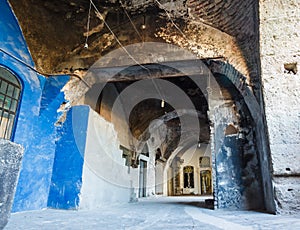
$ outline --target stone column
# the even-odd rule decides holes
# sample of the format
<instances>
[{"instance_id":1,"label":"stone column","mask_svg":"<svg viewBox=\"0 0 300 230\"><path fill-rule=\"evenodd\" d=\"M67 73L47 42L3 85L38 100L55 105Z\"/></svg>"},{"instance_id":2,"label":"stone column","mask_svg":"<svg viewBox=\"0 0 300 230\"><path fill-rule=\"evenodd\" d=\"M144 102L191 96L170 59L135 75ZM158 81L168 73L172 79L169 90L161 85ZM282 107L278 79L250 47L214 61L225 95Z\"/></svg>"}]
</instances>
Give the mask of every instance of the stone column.
<instances>
[{"instance_id":1,"label":"stone column","mask_svg":"<svg viewBox=\"0 0 300 230\"><path fill-rule=\"evenodd\" d=\"M14 197L15 192L20 170L22 157L24 150L22 146L7 140L0 139L0 229L3 229L7 223L9 218Z\"/></svg>"}]
</instances>

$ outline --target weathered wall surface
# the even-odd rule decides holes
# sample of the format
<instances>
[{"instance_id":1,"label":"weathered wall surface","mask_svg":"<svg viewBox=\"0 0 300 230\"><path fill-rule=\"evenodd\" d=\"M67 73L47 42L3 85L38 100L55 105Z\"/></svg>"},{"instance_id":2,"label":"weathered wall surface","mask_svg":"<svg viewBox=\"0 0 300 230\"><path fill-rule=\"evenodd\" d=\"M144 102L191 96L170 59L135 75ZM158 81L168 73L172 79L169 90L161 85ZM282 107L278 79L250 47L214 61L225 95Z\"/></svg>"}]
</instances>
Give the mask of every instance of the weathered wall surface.
<instances>
[{"instance_id":1,"label":"weathered wall surface","mask_svg":"<svg viewBox=\"0 0 300 230\"><path fill-rule=\"evenodd\" d=\"M237 118L238 114L232 111L232 106L224 105L219 108L214 121L216 125L214 132L215 134L214 139L216 140L215 147L216 154L215 159L216 168L215 177L216 183L213 185L216 186L218 208L227 209L242 209L246 210L253 209L263 209L263 194L261 186L261 176L257 153L255 150L255 140L252 135L247 136L241 135L243 132L243 126ZM225 134L229 124L235 124L237 128L238 132L234 134Z\"/></svg>"},{"instance_id":2,"label":"weathered wall surface","mask_svg":"<svg viewBox=\"0 0 300 230\"><path fill-rule=\"evenodd\" d=\"M62 76L62 78L47 78L42 89L34 88L41 94L31 93L28 89L24 88L22 101L20 115L14 141L25 146L25 151L19 180L16 195L14 202L13 211L18 211L45 208L47 205L48 196L51 182L51 178L56 146L57 132L55 124L60 114L57 111L64 99L63 93L59 91L69 78ZM37 100L38 104L34 107L31 105L37 103L33 100ZM28 102L24 105L24 99ZM37 111L33 111L30 109L37 109Z\"/></svg>"},{"instance_id":3,"label":"weathered wall surface","mask_svg":"<svg viewBox=\"0 0 300 230\"><path fill-rule=\"evenodd\" d=\"M300 75L295 66L299 69L300 59L300 0L285 1L275 0L260 0L260 34L261 66L262 80L266 115L268 127L271 155L273 167L273 175L275 196L278 212L287 212L300 211L300 168L299 164L300 160ZM285 69L283 65L292 63L290 71Z\"/></svg>"},{"instance_id":4,"label":"weathered wall surface","mask_svg":"<svg viewBox=\"0 0 300 230\"><path fill-rule=\"evenodd\" d=\"M235 39L235 38L226 33L212 27L204 24L199 21L195 20L187 24L182 33L175 28L171 23L167 24L165 27L161 27L157 34L159 37L163 38L166 42L177 45L188 50L196 55L200 58L214 58L223 57L230 63L239 71L246 76L249 77L249 70L245 59L242 52Z\"/></svg>"},{"instance_id":5,"label":"weathered wall surface","mask_svg":"<svg viewBox=\"0 0 300 230\"><path fill-rule=\"evenodd\" d=\"M243 75L238 72L230 65L219 62L207 62L210 69L217 78L220 85L221 86L229 88L225 94L223 89L222 94L230 99L230 93L236 96L241 103L237 103L236 108L240 114L239 116L244 122L242 133L250 137L245 139L252 140L255 138L256 149L253 153L252 149L247 150L247 148L253 146L254 142L250 141L243 146L244 150L246 156L256 155L260 164L261 177L262 181L262 187L264 195L264 205L267 212L274 213L275 211L274 196L271 176L269 166L269 149L265 128L264 121L263 105L260 106L254 95L245 83ZM218 104L218 98L215 96L211 97L209 102L213 109L214 104ZM212 135L212 139L218 137L218 134ZM247 170L251 164L247 164L245 169ZM214 174L212 178L216 178ZM251 116L253 120L251 123ZM253 137L249 136L253 135Z\"/></svg>"},{"instance_id":6,"label":"weathered wall surface","mask_svg":"<svg viewBox=\"0 0 300 230\"><path fill-rule=\"evenodd\" d=\"M57 130L60 135L56 142L56 149L51 184L48 201L48 207L66 209L93 209L114 203L122 203L137 199L138 175L138 169L129 167L125 165L126 160L123 156L123 152L119 149L120 143L113 125L102 117L88 106L83 105L72 107L68 112L62 127Z\"/></svg>"}]
</instances>

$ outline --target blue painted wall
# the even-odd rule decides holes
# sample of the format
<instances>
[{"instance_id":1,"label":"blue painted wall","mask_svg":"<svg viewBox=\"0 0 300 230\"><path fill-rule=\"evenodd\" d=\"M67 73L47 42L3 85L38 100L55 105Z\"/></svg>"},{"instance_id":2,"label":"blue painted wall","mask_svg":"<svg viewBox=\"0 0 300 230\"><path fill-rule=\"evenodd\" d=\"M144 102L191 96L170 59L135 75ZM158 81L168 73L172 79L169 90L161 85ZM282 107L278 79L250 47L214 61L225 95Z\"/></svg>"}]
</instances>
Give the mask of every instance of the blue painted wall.
<instances>
[{"instance_id":1,"label":"blue painted wall","mask_svg":"<svg viewBox=\"0 0 300 230\"><path fill-rule=\"evenodd\" d=\"M29 144L26 149L22 164L22 168L15 198L13 209L13 211L18 211L43 208L47 207L47 203L51 180L54 158L55 157L56 141L58 134L55 124L60 114L57 111L64 99L64 95L60 90L69 79L69 76L60 76L53 78L47 78L44 85L42 93L40 96L39 112L34 124L30 123L33 121L24 121L17 123L25 128L32 126L32 130L26 133L31 135L25 135L22 140L16 142L24 144Z\"/></svg>"},{"instance_id":2,"label":"blue painted wall","mask_svg":"<svg viewBox=\"0 0 300 230\"><path fill-rule=\"evenodd\" d=\"M74 209L78 207L79 203L79 196L82 183L82 174L84 158L85 145L86 141L89 112L89 106L75 106L67 113L67 118L63 125L58 132L62 135L61 136L57 143L53 173L51 186L49 195L48 206L53 208L70 209Z\"/></svg>"},{"instance_id":3,"label":"blue painted wall","mask_svg":"<svg viewBox=\"0 0 300 230\"><path fill-rule=\"evenodd\" d=\"M1 12L0 17L0 27L1 31L0 36L0 47L11 54L25 62L33 66L33 61L29 52L27 46L20 29L17 21L12 11L10 6L6 0L0 0L0 8ZM2 56L1 61L6 61L7 57ZM31 78L28 74L27 76L23 76L28 80L31 80ZM37 79L32 79L34 81Z\"/></svg>"},{"instance_id":4,"label":"blue painted wall","mask_svg":"<svg viewBox=\"0 0 300 230\"><path fill-rule=\"evenodd\" d=\"M10 70L19 78L22 83L22 97L13 141L22 145L25 149L20 175L14 200L13 209L14 212L18 211L38 209L47 207L48 197L50 188L54 158L56 151L56 141L58 134L55 123L60 115L57 110L64 100L64 96L61 90L65 83L69 80L69 76L59 76L47 78L38 74L11 56L6 54L6 52L28 64L33 68L34 64L18 23L13 13L9 4L6 0L0 0L0 65Z\"/></svg>"}]
</instances>

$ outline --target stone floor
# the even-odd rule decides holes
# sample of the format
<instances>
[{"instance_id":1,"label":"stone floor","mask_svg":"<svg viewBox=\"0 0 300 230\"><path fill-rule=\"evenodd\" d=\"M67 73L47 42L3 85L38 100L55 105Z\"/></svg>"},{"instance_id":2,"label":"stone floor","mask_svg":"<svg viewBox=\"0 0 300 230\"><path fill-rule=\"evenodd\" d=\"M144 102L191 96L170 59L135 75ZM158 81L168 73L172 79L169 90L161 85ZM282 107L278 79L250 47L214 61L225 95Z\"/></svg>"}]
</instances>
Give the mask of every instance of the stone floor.
<instances>
[{"instance_id":1,"label":"stone floor","mask_svg":"<svg viewBox=\"0 0 300 230\"><path fill-rule=\"evenodd\" d=\"M5 230L13 230L20 229L24 230L37 229L114 229L112 230L121 229L160 229L206 229L210 230L215 229L236 229L240 230L247 229L278 229L282 230L291 229L300 229L300 214L288 215L276 215L247 211L227 211L206 209L200 207L205 198L195 197L158 197L154 198L148 198L142 199L138 202L119 205L106 206L100 209L94 210L87 210L71 211L47 209L43 210L18 213L13 213Z\"/></svg>"}]
</instances>

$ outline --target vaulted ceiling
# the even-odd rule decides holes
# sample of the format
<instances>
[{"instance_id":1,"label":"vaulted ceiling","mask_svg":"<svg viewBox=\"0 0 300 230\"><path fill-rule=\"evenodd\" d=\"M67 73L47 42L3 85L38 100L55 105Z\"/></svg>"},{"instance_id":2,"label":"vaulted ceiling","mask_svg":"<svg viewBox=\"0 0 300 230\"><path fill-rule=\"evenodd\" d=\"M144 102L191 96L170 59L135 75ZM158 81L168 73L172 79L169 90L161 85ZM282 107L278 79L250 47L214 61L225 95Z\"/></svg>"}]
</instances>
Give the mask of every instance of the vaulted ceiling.
<instances>
[{"instance_id":1,"label":"vaulted ceiling","mask_svg":"<svg viewBox=\"0 0 300 230\"><path fill-rule=\"evenodd\" d=\"M87 69L100 57L121 45L126 45L146 41L169 42L189 49L201 57L223 56L242 73L255 81L258 75L257 71L258 49L258 32L257 19L258 1L252 0L247 1L231 0L174 0L170 1L160 0L131 0L127 1L115 0L92 0L89 29L87 27L89 15L90 1L86 0L9 0L18 19L38 70L51 73L68 72L78 69ZM88 48L84 48L88 34ZM106 26L101 18L105 18Z\"/></svg>"},{"instance_id":2,"label":"vaulted ceiling","mask_svg":"<svg viewBox=\"0 0 300 230\"><path fill-rule=\"evenodd\" d=\"M101 57L121 46L144 42L159 42L170 43L193 52L200 58L221 58L232 65L246 77L249 85L256 84L259 75L258 16L258 1L254 0L245 1L235 0L173 0L169 1L163 0L92 0L9 0L12 7L18 19L37 69L45 73L71 73L78 69L87 70ZM163 108L159 106L160 101L152 99L141 103L132 111L129 122L132 133L137 137L143 134L152 120L163 116L167 113L172 113L172 108ZM209 126L207 116L207 102L198 94L189 95L198 111L201 111L204 117L199 120L202 131L199 137L200 141L207 142L209 138ZM170 138L166 152L171 153L177 146L179 124L176 119L168 125L174 127L173 133L177 138ZM197 88L181 78L168 79L186 92L196 92ZM134 80L129 73L127 81L111 83L120 91Z\"/></svg>"}]
</instances>

